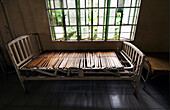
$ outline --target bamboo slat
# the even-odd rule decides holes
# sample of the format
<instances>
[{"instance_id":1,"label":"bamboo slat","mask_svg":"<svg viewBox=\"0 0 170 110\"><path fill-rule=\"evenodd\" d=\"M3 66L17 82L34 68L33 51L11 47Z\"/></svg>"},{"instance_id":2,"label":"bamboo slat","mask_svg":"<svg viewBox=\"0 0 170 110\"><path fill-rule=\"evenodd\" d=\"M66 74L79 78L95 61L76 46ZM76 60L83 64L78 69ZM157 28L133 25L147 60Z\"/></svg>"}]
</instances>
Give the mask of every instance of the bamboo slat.
<instances>
[{"instance_id":1,"label":"bamboo slat","mask_svg":"<svg viewBox=\"0 0 170 110\"><path fill-rule=\"evenodd\" d=\"M67 68L65 69L74 68L122 68L123 66L119 60L115 52L114 51L110 51L108 52L69 52L47 52L40 55L35 58L26 65L23 67L30 68L35 68L33 67L42 68L46 68L51 69L60 68L62 69Z\"/></svg>"}]
</instances>

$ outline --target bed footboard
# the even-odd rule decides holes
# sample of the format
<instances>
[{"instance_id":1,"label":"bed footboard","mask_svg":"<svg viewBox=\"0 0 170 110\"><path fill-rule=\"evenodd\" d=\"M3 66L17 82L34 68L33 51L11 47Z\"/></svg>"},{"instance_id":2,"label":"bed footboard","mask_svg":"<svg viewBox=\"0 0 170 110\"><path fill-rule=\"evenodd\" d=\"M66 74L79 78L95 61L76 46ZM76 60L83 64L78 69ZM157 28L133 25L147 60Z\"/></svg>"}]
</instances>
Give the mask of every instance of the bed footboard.
<instances>
[{"instance_id":1,"label":"bed footboard","mask_svg":"<svg viewBox=\"0 0 170 110\"><path fill-rule=\"evenodd\" d=\"M125 56L125 59L126 57L131 64L132 64L133 68L131 71L135 73L134 74L136 75L135 81L134 79L135 83L134 84L135 88L135 92L136 94L140 83L140 80L144 64L145 56L138 48L131 43L127 42L124 42L122 52L121 50L121 54Z\"/></svg>"},{"instance_id":2,"label":"bed footboard","mask_svg":"<svg viewBox=\"0 0 170 110\"><path fill-rule=\"evenodd\" d=\"M39 40L38 35L34 34L30 34L32 35L27 35L21 36L16 39L12 41L7 44L7 49L12 61L14 64L18 69L29 60L42 52L41 46Z\"/></svg>"},{"instance_id":3,"label":"bed footboard","mask_svg":"<svg viewBox=\"0 0 170 110\"><path fill-rule=\"evenodd\" d=\"M31 35L27 35L21 36L13 40L6 45L6 47L8 51L9 55L16 70L18 76L20 80L22 86L25 91L26 91L26 89L24 85L24 79L19 69L30 60L34 57L41 53L42 51L40 43L38 36L38 34L29 34Z\"/></svg>"}]
</instances>

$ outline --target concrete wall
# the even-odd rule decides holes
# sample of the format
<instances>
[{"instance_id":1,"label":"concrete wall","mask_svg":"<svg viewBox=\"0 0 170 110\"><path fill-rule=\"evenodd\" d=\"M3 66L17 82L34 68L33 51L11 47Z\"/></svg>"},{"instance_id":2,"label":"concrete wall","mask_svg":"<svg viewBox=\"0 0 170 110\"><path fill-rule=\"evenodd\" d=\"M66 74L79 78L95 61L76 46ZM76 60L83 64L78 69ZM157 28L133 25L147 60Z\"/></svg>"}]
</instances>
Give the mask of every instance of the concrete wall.
<instances>
[{"instance_id":1,"label":"concrete wall","mask_svg":"<svg viewBox=\"0 0 170 110\"><path fill-rule=\"evenodd\" d=\"M52 49L78 49L82 48L87 49L93 48L94 49L110 49L121 45L118 41L115 45L115 42L90 42L78 43L52 42L51 39L48 24L47 14L46 13L44 0L6 0L6 5L10 20L13 28L13 32L15 36L19 36L24 34L33 33L39 33L42 46L44 50ZM169 21L168 10L168 0L142 0L142 4L139 22L137 29L135 41L133 43L143 51L146 52L168 52L169 50L169 29L168 25ZM3 47L3 45L12 40L10 36L7 32L5 28L6 23L3 12L2 11L1 4L0 7L0 35L1 37L0 42L0 46Z\"/></svg>"},{"instance_id":2,"label":"concrete wall","mask_svg":"<svg viewBox=\"0 0 170 110\"><path fill-rule=\"evenodd\" d=\"M169 7L169 0L142 0L141 10L137 29L136 36L134 43L136 45L143 51L146 52L168 52L169 50Z\"/></svg>"}]
</instances>

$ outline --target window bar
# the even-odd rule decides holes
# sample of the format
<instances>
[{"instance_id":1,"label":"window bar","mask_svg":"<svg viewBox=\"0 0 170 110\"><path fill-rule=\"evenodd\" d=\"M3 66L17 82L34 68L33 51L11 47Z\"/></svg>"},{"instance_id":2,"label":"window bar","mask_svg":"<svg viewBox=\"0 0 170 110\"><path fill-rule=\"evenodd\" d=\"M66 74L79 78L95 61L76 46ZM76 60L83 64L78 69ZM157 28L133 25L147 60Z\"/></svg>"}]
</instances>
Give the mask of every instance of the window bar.
<instances>
[{"instance_id":1,"label":"window bar","mask_svg":"<svg viewBox=\"0 0 170 110\"><path fill-rule=\"evenodd\" d=\"M87 7L85 8L76 8L79 9L91 9L91 7ZM66 8L55 8L56 10L63 9L68 9ZM130 7L133 8L141 8L138 6L134 7ZM129 7L118 7L121 8L131 8ZM93 9L98 9L98 7L93 7ZM100 7L100 9L104 9L104 7ZM112 8L118 8L116 7L109 7ZM74 8L68 8L71 9L76 9ZM55 10L53 9L47 9L50 10Z\"/></svg>"},{"instance_id":2,"label":"window bar","mask_svg":"<svg viewBox=\"0 0 170 110\"><path fill-rule=\"evenodd\" d=\"M49 11L48 9L49 13L50 23L50 27L52 23L52 17L51 19L52 13L50 9ZM49 4L50 8L51 9L51 5L50 0L49 0ZM51 12L51 17L50 15Z\"/></svg>"},{"instance_id":3,"label":"window bar","mask_svg":"<svg viewBox=\"0 0 170 110\"><path fill-rule=\"evenodd\" d=\"M97 25L99 25L99 0L98 1L98 18Z\"/></svg>"},{"instance_id":4,"label":"window bar","mask_svg":"<svg viewBox=\"0 0 170 110\"><path fill-rule=\"evenodd\" d=\"M56 21L56 25L58 26L58 21L55 8L55 0L53 0L54 4L55 17Z\"/></svg>"},{"instance_id":5,"label":"window bar","mask_svg":"<svg viewBox=\"0 0 170 110\"><path fill-rule=\"evenodd\" d=\"M106 0L104 0L104 9L103 22L103 30L102 41L104 37L104 30L105 24L104 26L105 20L105 10Z\"/></svg>"},{"instance_id":6,"label":"window bar","mask_svg":"<svg viewBox=\"0 0 170 110\"><path fill-rule=\"evenodd\" d=\"M107 9L106 20L106 24L105 37L105 41L107 41L108 35L108 26L109 22L110 10L110 0L107 0Z\"/></svg>"},{"instance_id":7,"label":"window bar","mask_svg":"<svg viewBox=\"0 0 170 110\"><path fill-rule=\"evenodd\" d=\"M129 13L128 19L128 23L129 25L130 16L132 5L132 0L131 0Z\"/></svg>"},{"instance_id":8,"label":"window bar","mask_svg":"<svg viewBox=\"0 0 170 110\"><path fill-rule=\"evenodd\" d=\"M67 34L66 29L65 20L64 9L62 9L62 19L64 31L65 38L65 42L67 39ZM60 5L62 6L59 6L63 8L63 0L60 0Z\"/></svg>"},{"instance_id":9,"label":"window bar","mask_svg":"<svg viewBox=\"0 0 170 110\"><path fill-rule=\"evenodd\" d=\"M77 9L78 7L78 16L79 26L78 24L80 32L79 35L79 41L81 38L81 18L80 5L80 0L78 0L77 4L78 3L77 7L78 5Z\"/></svg>"},{"instance_id":10,"label":"window bar","mask_svg":"<svg viewBox=\"0 0 170 110\"><path fill-rule=\"evenodd\" d=\"M85 1L85 26L86 24L86 0Z\"/></svg>"},{"instance_id":11,"label":"window bar","mask_svg":"<svg viewBox=\"0 0 170 110\"><path fill-rule=\"evenodd\" d=\"M54 10L53 10L55 14L55 17L54 17L56 21L55 27L57 24L58 26L57 16L56 15L55 4L55 0L53 0L54 8ZM54 37L56 41L56 36L54 28L53 27L54 33L53 32L54 36Z\"/></svg>"},{"instance_id":12,"label":"window bar","mask_svg":"<svg viewBox=\"0 0 170 110\"><path fill-rule=\"evenodd\" d=\"M49 15L50 21L51 19L50 24L51 29L49 30L51 30L51 34L53 39L56 40L55 32L54 31L54 27L51 27L52 26L54 25L53 19L52 10L51 11L50 9L51 16L50 17L50 13ZM51 9L51 3L50 1L52 0L49 0L49 2L50 8ZM54 35L54 36L53 37L53 35Z\"/></svg>"},{"instance_id":13,"label":"window bar","mask_svg":"<svg viewBox=\"0 0 170 110\"><path fill-rule=\"evenodd\" d=\"M116 26L116 22L117 14L118 6L119 0L117 0L117 6L115 12L115 23L114 23Z\"/></svg>"},{"instance_id":14,"label":"window bar","mask_svg":"<svg viewBox=\"0 0 170 110\"><path fill-rule=\"evenodd\" d=\"M54 25L54 21L53 14L53 10L51 10L52 21L52 25ZM51 7L51 0L50 2L50 9Z\"/></svg>"},{"instance_id":15,"label":"window bar","mask_svg":"<svg viewBox=\"0 0 170 110\"><path fill-rule=\"evenodd\" d=\"M118 26L116 25L112 25L108 24L108 26ZM127 24L123 24L120 26L127 26ZM135 24L133 24L129 26L133 26L132 25L134 26L138 26ZM77 25L80 26L87 26L85 25ZM78 26L76 25L69 25L72 26ZM102 26L107 26L105 25L99 25ZM92 25L95 26L99 26L97 25ZM57 27L55 26L50 26L53 27Z\"/></svg>"},{"instance_id":16,"label":"window bar","mask_svg":"<svg viewBox=\"0 0 170 110\"><path fill-rule=\"evenodd\" d=\"M132 23L133 24L134 24L134 20L135 16L136 8L135 9L134 11ZM130 37L130 41L132 37L132 34L133 26L132 24L131 30ZM135 8L136 7L137 3L137 0L136 0L135 4Z\"/></svg>"},{"instance_id":17,"label":"window bar","mask_svg":"<svg viewBox=\"0 0 170 110\"><path fill-rule=\"evenodd\" d=\"M93 0L91 0L91 41L93 41Z\"/></svg>"},{"instance_id":18,"label":"window bar","mask_svg":"<svg viewBox=\"0 0 170 110\"><path fill-rule=\"evenodd\" d=\"M118 40L120 40L121 29L122 25L123 13L123 9L125 8L122 9L121 7L121 17L119 29L119 35ZM124 0L123 1L123 8L124 6Z\"/></svg>"},{"instance_id":19,"label":"window bar","mask_svg":"<svg viewBox=\"0 0 170 110\"><path fill-rule=\"evenodd\" d=\"M68 17L69 27L70 25L70 20L69 11L68 4L67 0L66 1L66 6L68 10Z\"/></svg>"},{"instance_id":20,"label":"window bar","mask_svg":"<svg viewBox=\"0 0 170 110\"><path fill-rule=\"evenodd\" d=\"M76 6L76 17L77 21L76 19L77 23L77 31L78 43L80 41L79 32L79 27L78 14L78 8L77 3L78 5L77 0L75 0Z\"/></svg>"}]
</instances>

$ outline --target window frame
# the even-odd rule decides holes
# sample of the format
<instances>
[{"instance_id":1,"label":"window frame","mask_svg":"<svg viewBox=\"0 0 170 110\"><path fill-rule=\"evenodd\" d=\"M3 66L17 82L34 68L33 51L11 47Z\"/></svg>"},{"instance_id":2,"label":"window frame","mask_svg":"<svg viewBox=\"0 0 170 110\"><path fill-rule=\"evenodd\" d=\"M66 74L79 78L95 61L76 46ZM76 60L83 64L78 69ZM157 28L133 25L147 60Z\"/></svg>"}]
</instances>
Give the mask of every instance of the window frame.
<instances>
[{"instance_id":1,"label":"window frame","mask_svg":"<svg viewBox=\"0 0 170 110\"><path fill-rule=\"evenodd\" d=\"M89 0L91 1L91 7L86 8L86 0L84 0L85 2L85 8L77 7L79 1L79 5L80 7L80 1L82 0L75 0L75 4L76 8L68 8L68 4L67 1L69 0L65 0L66 2L66 8L56 8L55 4L56 0L43 0L45 1L45 4L47 15L49 26L50 33L51 39L54 42L99 42L108 41L134 41L135 36L136 32L136 28L137 28L140 11L141 3L142 0L135 0L135 6L132 7L132 1L134 0L130 0L130 7L124 7L126 6L120 7L118 6L119 0L117 0L117 6L115 7L110 7L110 4L111 0L105 0L104 1L104 7L101 7L99 8L99 0L98 1L98 7L94 7L93 4L93 0ZM60 10L62 11L62 17L61 21L62 23L61 25L63 29L64 27L64 36L63 34L64 40L62 40L56 39L56 35L55 35L55 39L53 38L53 34L56 34L51 28L52 26L53 28L59 26L57 22L58 22L58 19L56 17L56 25L54 26L51 25L51 22L49 16L49 12L50 10L52 16L52 10L55 10L53 11ZM106 19L106 23L102 25L93 25L93 9L98 9L98 24L99 22L99 9L105 9L104 10L103 21ZM116 21L117 13L119 12L118 9L129 9L128 24L122 24L123 17L121 17L121 20L119 25L116 25ZM69 19L69 25L66 25L66 21L65 16L66 16L64 13L65 9L71 10L69 9L75 9L76 13L76 21L77 25L70 25L70 16ZM120 31L119 30L119 34L118 39L111 40L107 38L109 33L108 30L109 26L118 26ZM67 34L66 27L68 27L69 26L76 26L76 27L78 31L76 32L77 34L77 39L73 40L68 40L67 38ZM93 26L97 26L98 29L98 26L103 26L102 38L103 36L104 38L104 40L97 40L93 39ZM91 27L91 36L88 36L92 39L88 40L83 40L81 37L81 26L85 26ZM121 30L121 26L131 26L130 36L129 39L123 38L125 39L120 39ZM110 25L109 22L110 9L115 9L115 20L114 25ZM86 25L86 11L87 9L91 9L91 16L92 20L91 21L91 25ZM80 14L81 9L84 9L85 11L85 25L78 25L80 24L78 23L82 21L78 19L81 19ZM48 2L53 1L54 8L52 9L51 7L51 3L49 3L51 9L48 9L47 2L48 1ZM135 9L134 10L133 16L130 16L131 12L131 9ZM133 17L132 22L132 24L129 24L130 18L131 17ZM125 2L124 1L126 0L123 0L123 6ZM60 0L61 2L63 4L63 0ZM105 10L106 12L106 18L105 16ZM107 6L105 6L106 5L106 1L107 1ZM122 13L123 13L123 11L119 11ZM55 18L56 16L56 12L55 13ZM136 9L138 9L137 11L136 13ZM133 23L137 22L136 23L136 24ZM53 15L52 18L54 17ZM89 20L88 22L90 22ZM105 32L103 31L105 30ZM89 34L88 32L87 34ZM69 14L68 15L69 17ZM65 20L62 20L63 19ZM104 28L105 26L105 29ZM105 34L105 37L104 35Z\"/></svg>"}]
</instances>

